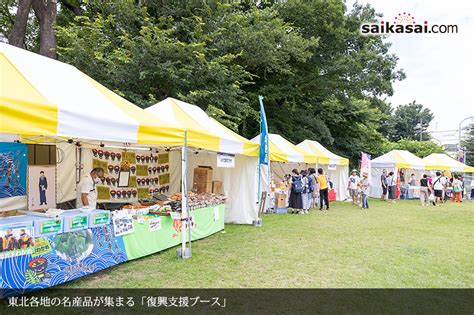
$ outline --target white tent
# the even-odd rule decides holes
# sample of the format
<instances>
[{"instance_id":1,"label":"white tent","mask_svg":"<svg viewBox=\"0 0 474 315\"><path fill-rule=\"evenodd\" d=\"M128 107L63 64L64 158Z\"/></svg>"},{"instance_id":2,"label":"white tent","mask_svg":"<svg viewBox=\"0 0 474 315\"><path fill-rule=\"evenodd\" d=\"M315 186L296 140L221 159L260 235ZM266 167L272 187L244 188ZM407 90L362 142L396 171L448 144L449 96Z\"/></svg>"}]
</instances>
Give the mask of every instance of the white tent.
<instances>
[{"instance_id":1,"label":"white tent","mask_svg":"<svg viewBox=\"0 0 474 315\"><path fill-rule=\"evenodd\" d=\"M371 178L370 182L371 184L369 196L372 197L380 197L382 192L381 181L381 176L384 169L388 172L393 171L396 177L397 176L399 169L406 169L406 176L408 172L416 174L419 179L424 170L430 169L430 164L408 151L404 150L394 150L372 160L371 161Z\"/></svg>"},{"instance_id":2,"label":"white tent","mask_svg":"<svg viewBox=\"0 0 474 315\"><path fill-rule=\"evenodd\" d=\"M460 162L445 154L441 153L433 153L422 159L424 161L431 164L430 169L440 170L444 170L454 172L459 172L474 173L474 167L469 166Z\"/></svg>"},{"instance_id":3,"label":"white tent","mask_svg":"<svg viewBox=\"0 0 474 315\"><path fill-rule=\"evenodd\" d=\"M317 161L316 168L323 168L325 172L333 183L336 191L336 197L338 201L346 200L348 196L347 186L349 169L349 159L341 157L333 153L320 144L319 142L311 140L305 140L296 146L312 153L317 156Z\"/></svg>"},{"instance_id":4,"label":"white tent","mask_svg":"<svg viewBox=\"0 0 474 315\"><path fill-rule=\"evenodd\" d=\"M222 181L224 193L228 199L225 221L229 223L250 224L257 218L258 211L257 206L257 191L258 145L240 136L210 117L200 107L172 98L168 98L146 109L146 111L158 116L168 124L188 130L194 129L206 137L188 137L188 186L190 190L193 186L193 169L198 166L211 166L213 170L213 179ZM170 151L170 168L174 171L170 173L176 178L171 178L170 193L180 191L181 157L181 151ZM217 152L235 154L235 168L218 168L217 163Z\"/></svg>"}]
</instances>

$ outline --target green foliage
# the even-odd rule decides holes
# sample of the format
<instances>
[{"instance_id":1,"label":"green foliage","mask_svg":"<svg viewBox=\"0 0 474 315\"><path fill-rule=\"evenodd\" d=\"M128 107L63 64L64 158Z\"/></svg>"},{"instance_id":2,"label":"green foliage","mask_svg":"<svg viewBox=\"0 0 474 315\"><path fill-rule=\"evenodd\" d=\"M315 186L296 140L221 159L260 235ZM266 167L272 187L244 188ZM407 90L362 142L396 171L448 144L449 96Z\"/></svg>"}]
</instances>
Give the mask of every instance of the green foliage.
<instances>
[{"instance_id":1,"label":"green foliage","mask_svg":"<svg viewBox=\"0 0 474 315\"><path fill-rule=\"evenodd\" d=\"M386 143L384 150L384 153L388 152L392 150L407 150L419 157L423 158L433 153L446 153L443 147L431 141L419 141L406 139L402 139L398 141L393 143Z\"/></svg>"},{"instance_id":2,"label":"green foliage","mask_svg":"<svg viewBox=\"0 0 474 315\"><path fill-rule=\"evenodd\" d=\"M396 141L404 138L414 140L420 139L420 129L418 128L420 123L424 131L427 128L434 117L430 109L422 107L424 106L414 101L406 105L401 105L397 107L393 116L391 119L391 129L389 132L389 138ZM421 135L423 140L429 140L430 138L429 134L425 132Z\"/></svg>"},{"instance_id":3,"label":"green foliage","mask_svg":"<svg viewBox=\"0 0 474 315\"><path fill-rule=\"evenodd\" d=\"M462 142L462 148L465 148L466 153L466 160L465 164L472 166L474 165L474 124L470 124L469 132L465 136Z\"/></svg>"}]
</instances>

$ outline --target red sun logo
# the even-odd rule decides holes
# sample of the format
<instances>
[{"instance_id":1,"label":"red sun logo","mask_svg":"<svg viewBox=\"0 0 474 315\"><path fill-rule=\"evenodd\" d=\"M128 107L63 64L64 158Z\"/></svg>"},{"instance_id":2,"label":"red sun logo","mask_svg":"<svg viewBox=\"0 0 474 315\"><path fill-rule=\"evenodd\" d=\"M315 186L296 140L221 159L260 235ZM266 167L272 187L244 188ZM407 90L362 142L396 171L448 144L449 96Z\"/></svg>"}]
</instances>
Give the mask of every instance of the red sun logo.
<instances>
[{"instance_id":1,"label":"red sun logo","mask_svg":"<svg viewBox=\"0 0 474 315\"><path fill-rule=\"evenodd\" d=\"M402 12L404 13L399 13L394 19L394 24L415 24L415 18L410 13Z\"/></svg>"}]
</instances>

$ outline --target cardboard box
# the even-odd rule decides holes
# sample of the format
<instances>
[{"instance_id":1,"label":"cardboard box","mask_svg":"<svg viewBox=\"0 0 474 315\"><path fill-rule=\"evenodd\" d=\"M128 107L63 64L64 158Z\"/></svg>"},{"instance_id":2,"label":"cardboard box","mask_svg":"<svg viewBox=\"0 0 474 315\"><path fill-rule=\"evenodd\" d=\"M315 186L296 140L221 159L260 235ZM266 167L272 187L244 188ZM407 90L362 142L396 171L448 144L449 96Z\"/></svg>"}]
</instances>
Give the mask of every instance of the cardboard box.
<instances>
[{"instance_id":1,"label":"cardboard box","mask_svg":"<svg viewBox=\"0 0 474 315\"><path fill-rule=\"evenodd\" d=\"M198 193L211 193L212 191L212 185L213 171L212 167L204 166L199 166L194 169L193 186L193 190L197 192Z\"/></svg>"},{"instance_id":2,"label":"cardboard box","mask_svg":"<svg viewBox=\"0 0 474 315\"><path fill-rule=\"evenodd\" d=\"M277 208L284 208L288 205L286 205L287 195L285 194L280 193L276 193L275 196L275 203Z\"/></svg>"},{"instance_id":3,"label":"cardboard box","mask_svg":"<svg viewBox=\"0 0 474 315\"><path fill-rule=\"evenodd\" d=\"M214 180L216 181L212 181L212 193L215 194L219 194L219 195L223 194L223 192L222 181Z\"/></svg>"}]
</instances>

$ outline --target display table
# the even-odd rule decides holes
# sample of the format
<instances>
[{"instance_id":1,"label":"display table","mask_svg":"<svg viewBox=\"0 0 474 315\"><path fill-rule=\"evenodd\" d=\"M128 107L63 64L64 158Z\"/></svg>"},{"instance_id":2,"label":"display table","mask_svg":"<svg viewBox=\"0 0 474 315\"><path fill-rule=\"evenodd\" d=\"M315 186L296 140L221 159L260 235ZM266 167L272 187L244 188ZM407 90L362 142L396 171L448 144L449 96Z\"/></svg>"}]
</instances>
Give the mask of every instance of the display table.
<instances>
[{"instance_id":1,"label":"display table","mask_svg":"<svg viewBox=\"0 0 474 315\"><path fill-rule=\"evenodd\" d=\"M34 237L34 244L15 250L0 252L0 287L5 290L0 291L0 296L22 294L31 290L51 287L85 276L130 260L152 254L177 245L181 243L180 220L174 220L169 216L152 215L141 221L133 220L134 232L120 236L115 236L113 224L105 221L98 212L96 217L88 217L88 227L71 232L63 232L64 227L71 228L79 228L80 223L84 224L84 218L78 219L71 223L72 219L66 219L70 211L66 211L58 221L62 221L62 227L47 222L42 225L44 235L40 237ZM193 240L200 239L224 229L225 204L190 211L193 221L191 232ZM30 216L21 216L0 219L1 232L5 233L8 226L18 230L18 234L22 228L30 231L38 219ZM159 217L158 224L152 226L149 221ZM57 227L56 233L51 232ZM91 228L91 224L97 226Z\"/></svg>"},{"instance_id":2,"label":"display table","mask_svg":"<svg viewBox=\"0 0 474 315\"><path fill-rule=\"evenodd\" d=\"M419 199L420 197L420 186L409 186L408 189L408 199Z\"/></svg>"}]
</instances>

